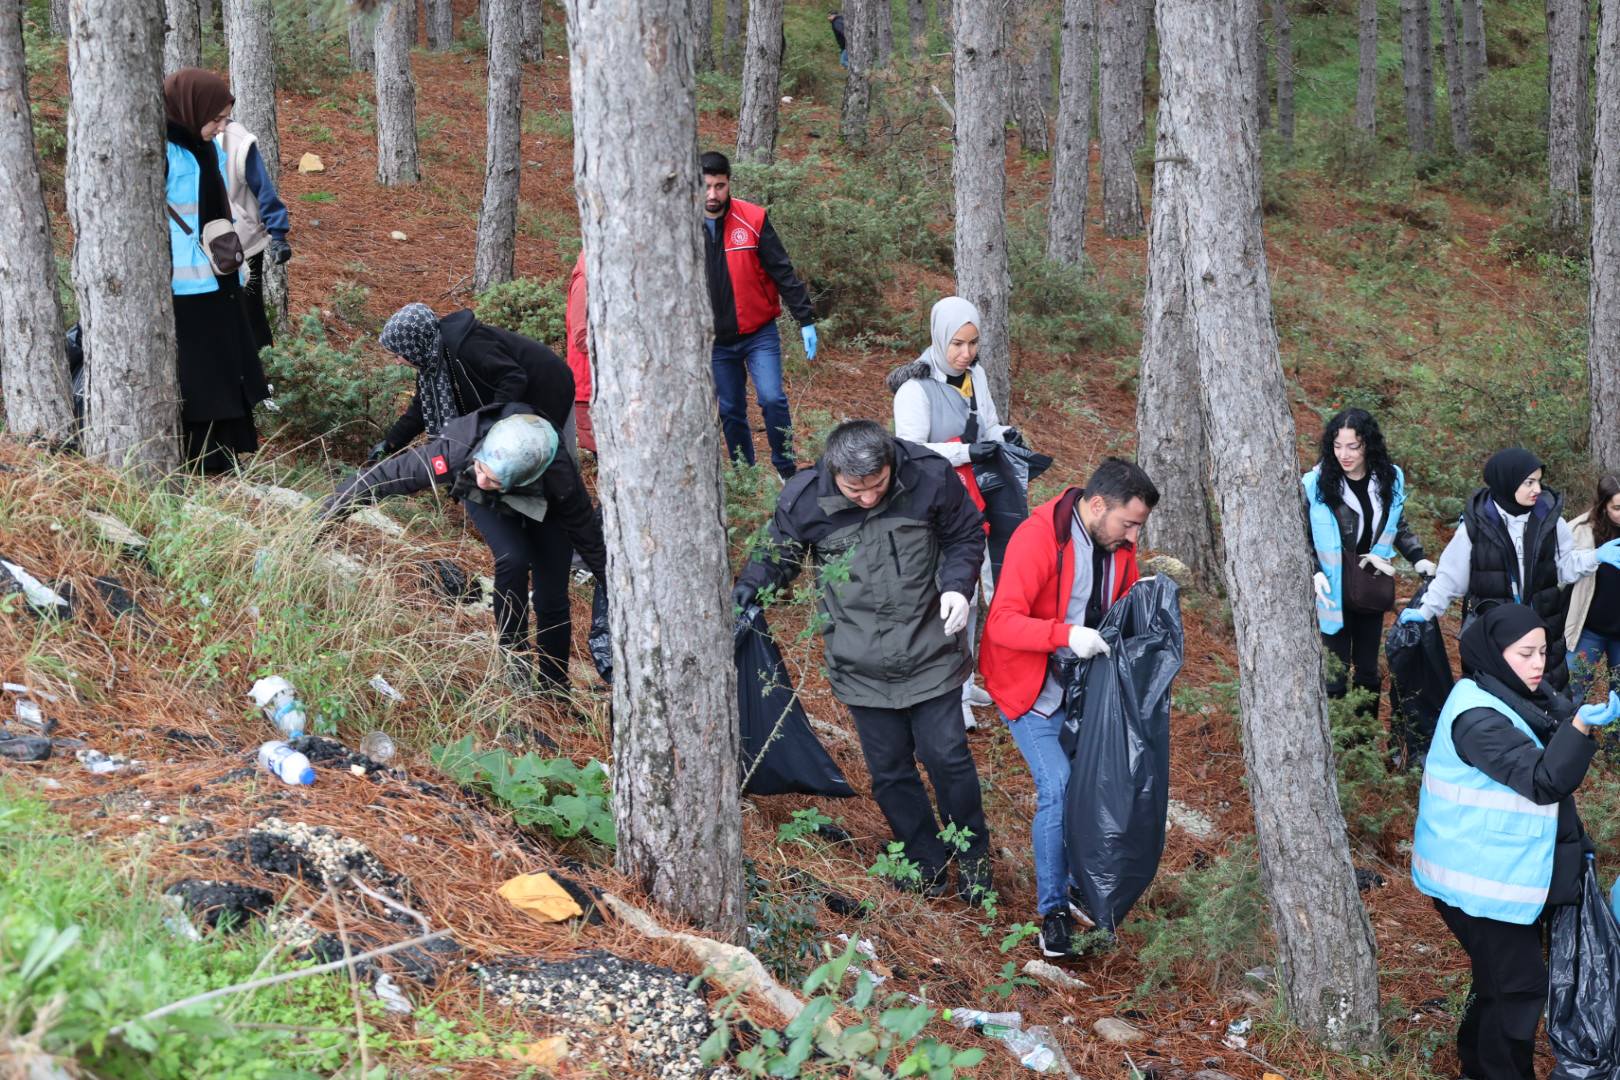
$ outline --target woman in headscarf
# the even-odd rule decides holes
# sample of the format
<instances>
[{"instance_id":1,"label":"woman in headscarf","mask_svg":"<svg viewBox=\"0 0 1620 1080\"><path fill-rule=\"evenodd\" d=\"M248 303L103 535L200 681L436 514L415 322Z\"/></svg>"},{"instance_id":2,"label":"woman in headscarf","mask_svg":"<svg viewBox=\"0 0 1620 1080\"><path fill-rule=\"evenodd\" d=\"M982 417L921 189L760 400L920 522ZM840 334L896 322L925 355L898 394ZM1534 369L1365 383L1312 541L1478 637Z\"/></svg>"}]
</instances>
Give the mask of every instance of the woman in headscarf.
<instances>
[{"instance_id":1,"label":"woman in headscarf","mask_svg":"<svg viewBox=\"0 0 1620 1080\"><path fill-rule=\"evenodd\" d=\"M1569 524L1562 519L1562 496L1542 484L1544 464L1528 450L1513 447L1494 453L1484 468L1485 485L1471 496L1455 534L1441 555L1436 574L1418 607L1405 609L1399 619L1404 622L1427 621L1443 613L1455 599L1464 598L1464 625L1485 610L1501 603L1529 605L1542 619L1550 642L1563 640L1568 597L1564 587L1594 573L1600 564L1620 566L1620 539L1594 549L1578 550ZM1569 676L1563 649L1554 649L1547 659L1546 679L1556 690L1564 690Z\"/></svg>"},{"instance_id":2,"label":"woman in headscarf","mask_svg":"<svg viewBox=\"0 0 1620 1080\"><path fill-rule=\"evenodd\" d=\"M1576 583L1571 590L1565 637L1568 654L1566 658L1572 669L1571 694L1582 701L1596 673L1597 665L1607 659L1610 687L1620 686L1620 567L1604 563L1595 574ZM1578 550L1598 549L1620 536L1620 474L1609 473L1599 477L1594 501L1590 509L1569 523Z\"/></svg>"},{"instance_id":3,"label":"woman in headscarf","mask_svg":"<svg viewBox=\"0 0 1620 1080\"><path fill-rule=\"evenodd\" d=\"M1534 1080L1533 1055L1536 1030L1548 991L1548 974L1541 946L1541 922L1554 906L1579 902L1583 857L1592 851L1572 798L1594 756L1592 729L1620 717L1620 694L1577 711L1545 682L1549 637L1542 619L1529 605L1501 604L1486 611L1466 628L1459 643L1464 677L1456 684L1441 713L1425 764L1413 845L1412 876L1416 889L1428 896L1472 961L1473 986L1456 1040L1463 1074L1475 1080Z\"/></svg>"},{"instance_id":4,"label":"woman in headscarf","mask_svg":"<svg viewBox=\"0 0 1620 1080\"><path fill-rule=\"evenodd\" d=\"M931 345L914 362L893 369L886 382L893 395L894 431L898 438L923 445L947 459L956 469L981 513L986 506L974 478L973 463L985 457L993 442L1018 437L1016 430L1000 423L985 371L977 364L982 318L973 303L954 295L936 302L930 316ZM962 711L965 728L972 730L978 726L972 708L990 706L990 696L970 677L963 687ZM977 633L977 592L969 619L969 649L975 648Z\"/></svg>"},{"instance_id":5,"label":"woman in headscarf","mask_svg":"<svg viewBox=\"0 0 1620 1080\"><path fill-rule=\"evenodd\" d=\"M231 469L238 454L257 450L258 440L251 409L269 395L243 296L244 284L241 273L216 274L202 247L203 227L214 220L232 221L223 162L213 140L228 124L234 100L224 79L200 69L186 67L164 79L167 130L167 166L166 187L185 457L208 473Z\"/></svg>"}]
</instances>

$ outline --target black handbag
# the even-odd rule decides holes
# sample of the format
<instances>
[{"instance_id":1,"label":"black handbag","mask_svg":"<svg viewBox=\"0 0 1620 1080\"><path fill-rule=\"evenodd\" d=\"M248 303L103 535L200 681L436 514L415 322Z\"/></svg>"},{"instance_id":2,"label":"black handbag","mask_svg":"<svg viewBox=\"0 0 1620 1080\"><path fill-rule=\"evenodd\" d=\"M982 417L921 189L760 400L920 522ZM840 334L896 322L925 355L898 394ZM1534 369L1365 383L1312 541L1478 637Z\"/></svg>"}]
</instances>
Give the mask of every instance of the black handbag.
<instances>
[{"instance_id":1,"label":"black handbag","mask_svg":"<svg viewBox=\"0 0 1620 1080\"><path fill-rule=\"evenodd\" d=\"M1382 614L1393 609L1395 602L1394 578L1362 566L1359 562L1346 565L1344 569L1344 598L1346 610L1364 614Z\"/></svg>"}]
</instances>

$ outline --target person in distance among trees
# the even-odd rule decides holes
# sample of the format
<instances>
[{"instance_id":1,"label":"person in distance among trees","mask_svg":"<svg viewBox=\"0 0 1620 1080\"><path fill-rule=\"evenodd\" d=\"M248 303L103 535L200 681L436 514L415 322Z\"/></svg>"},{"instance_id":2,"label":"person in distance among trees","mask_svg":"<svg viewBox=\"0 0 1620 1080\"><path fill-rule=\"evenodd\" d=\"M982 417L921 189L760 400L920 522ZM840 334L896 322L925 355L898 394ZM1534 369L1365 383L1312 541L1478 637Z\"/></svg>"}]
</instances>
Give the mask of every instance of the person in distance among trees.
<instances>
[{"instance_id":1,"label":"person in distance among trees","mask_svg":"<svg viewBox=\"0 0 1620 1080\"><path fill-rule=\"evenodd\" d=\"M1565 635L1571 678L1571 695L1577 703L1584 701L1599 662L1607 659L1609 686L1614 688L1620 668L1620 567L1603 561L1594 574L1577 581L1571 588ZM1608 474L1600 478L1592 508L1569 523L1576 551L1598 550L1620 536L1620 476Z\"/></svg>"}]
</instances>

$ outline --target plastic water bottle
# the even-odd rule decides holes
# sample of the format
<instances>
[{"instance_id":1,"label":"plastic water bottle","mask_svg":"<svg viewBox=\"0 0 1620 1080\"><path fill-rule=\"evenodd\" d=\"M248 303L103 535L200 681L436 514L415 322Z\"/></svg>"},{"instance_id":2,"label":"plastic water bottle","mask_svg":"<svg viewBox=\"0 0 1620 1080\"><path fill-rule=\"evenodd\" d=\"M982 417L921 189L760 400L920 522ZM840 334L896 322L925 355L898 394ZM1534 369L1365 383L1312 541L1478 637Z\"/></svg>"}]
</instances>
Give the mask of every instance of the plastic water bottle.
<instances>
[{"instance_id":1,"label":"plastic water bottle","mask_svg":"<svg viewBox=\"0 0 1620 1080\"><path fill-rule=\"evenodd\" d=\"M960 1028L974 1030L993 1038L1005 1038L1007 1034L1017 1032L1022 1024L1022 1017L1020 1012L990 1012L981 1010L960 1008L947 1008L942 1011L942 1018Z\"/></svg>"},{"instance_id":2,"label":"plastic water bottle","mask_svg":"<svg viewBox=\"0 0 1620 1080\"><path fill-rule=\"evenodd\" d=\"M259 766L290 785L310 786L315 782L315 771L306 756L282 741L268 741L261 746L258 753Z\"/></svg>"},{"instance_id":3,"label":"plastic water bottle","mask_svg":"<svg viewBox=\"0 0 1620 1080\"><path fill-rule=\"evenodd\" d=\"M1021 1065L1034 1071L1044 1073L1061 1071L1059 1063L1063 1059L1060 1051L1047 1028L1038 1026L1023 1030L1015 1030L995 1036L1017 1057Z\"/></svg>"},{"instance_id":4,"label":"plastic water bottle","mask_svg":"<svg viewBox=\"0 0 1620 1080\"><path fill-rule=\"evenodd\" d=\"M291 685L281 676L272 676L258 680L250 690L249 696L281 734L288 739L301 737L305 732L307 721L303 706Z\"/></svg>"}]
</instances>

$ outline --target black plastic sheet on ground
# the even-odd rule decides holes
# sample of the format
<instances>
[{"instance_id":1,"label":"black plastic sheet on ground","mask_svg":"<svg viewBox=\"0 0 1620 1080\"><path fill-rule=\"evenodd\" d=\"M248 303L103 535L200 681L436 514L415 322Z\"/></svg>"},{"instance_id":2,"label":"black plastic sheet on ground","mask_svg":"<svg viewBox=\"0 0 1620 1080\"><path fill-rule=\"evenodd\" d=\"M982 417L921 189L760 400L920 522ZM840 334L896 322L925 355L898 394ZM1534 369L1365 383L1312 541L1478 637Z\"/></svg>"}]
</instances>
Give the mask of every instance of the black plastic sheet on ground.
<instances>
[{"instance_id":1,"label":"black plastic sheet on ground","mask_svg":"<svg viewBox=\"0 0 1620 1080\"><path fill-rule=\"evenodd\" d=\"M1165 574L1141 579L1105 616L1098 630L1112 651L1076 665L1065 694L1067 717L1061 742L1071 755L1071 771L1066 794L1064 831L1070 872L1099 928L1115 929L1155 877L1164 846L1168 798L1171 688L1182 665L1184 640L1177 583Z\"/></svg>"},{"instance_id":2,"label":"black plastic sheet on ground","mask_svg":"<svg viewBox=\"0 0 1620 1080\"><path fill-rule=\"evenodd\" d=\"M1551 917L1549 960L1550 977L1547 1014L1547 1032L1558 1063L1549 1080L1620 1080L1620 928L1602 893L1592 861L1586 862L1580 904L1556 906Z\"/></svg>"},{"instance_id":3,"label":"black plastic sheet on ground","mask_svg":"<svg viewBox=\"0 0 1620 1080\"><path fill-rule=\"evenodd\" d=\"M748 779L743 791L753 795L808 794L843 798L855 793L809 725L808 718L788 678L786 666L759 607L751 606L737 621L734 638L740 725L741 774Z\"/></svg>"},{"instance_id":4,"label":"black plastic sheet on ground","mask_svg":"<svg viewBox=\"0 0 1620 1080\"><path fill-rule=\"evenodd\" d=\"M1392 741L1403 744L1407 763L1416 764L1427 752L1442 708L1453 687L1454 679L1438 620L1433 619L1418 623L1395 623L1386 636L1385 653L1391 677ZM1408 608L1420 606L1426 586L1409 601Z\"/></svg>"},{"instance_id":5,"label":"black plastic sheet on ground","mask_svg":"<svg viewBox=\"0 0 1620 1080\"><path fill-rule=\"evenodd\" d=\"M613 673L612 642L608 621L608 612L606 592L601 581L596 581L593 594L591 622L588 638L588 647L593 664L602 680L611 685Z\"/></svg>"},{"instance_id":6,"label":"black plastic sheet on ground","mask_svg":"<svg viewBox=\"0 0 1620 1080\"><path fill-rule=\"evenodd\" d=\"M1028 484L1047 470L1054 462L1050 456L1035 453L1022 446L998 441L994 461L975 465L974 478L986 503L984 514L990 527L987 539L993 581L998 580L1007 545L1013 532L1029 515Z\"/></svg>"}]
</instances>

